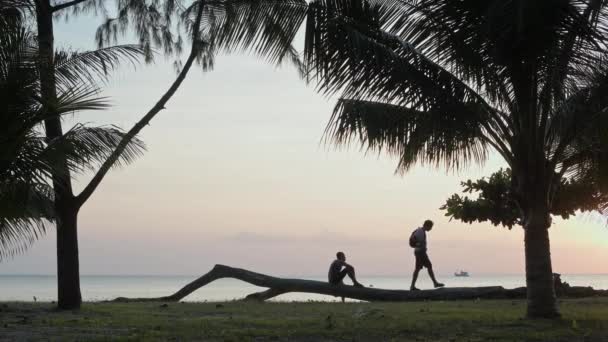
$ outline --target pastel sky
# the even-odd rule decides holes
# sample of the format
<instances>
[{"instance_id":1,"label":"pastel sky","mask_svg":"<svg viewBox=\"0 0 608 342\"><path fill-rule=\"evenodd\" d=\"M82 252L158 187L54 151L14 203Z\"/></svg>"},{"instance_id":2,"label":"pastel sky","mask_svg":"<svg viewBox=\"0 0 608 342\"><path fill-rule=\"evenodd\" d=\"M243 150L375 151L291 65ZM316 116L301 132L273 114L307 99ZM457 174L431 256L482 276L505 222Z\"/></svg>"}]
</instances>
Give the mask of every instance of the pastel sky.
<instances>
[{"instance_id":1,"label":"pastel sky","mask_svg":"<svg viewBox=\"0 0 608 342\"><path fill-rule=\"evenodd\" d=\"M396 160L380 155L366 155L356 147L337 149L322 143L321 138L335 100L317 94L313 85L306 85L291 67L277 68L250 55L218 56L215 71L206 73L194 68L178 93L141 135L149 151L131 166L113 171L81 211L79 231L81 274L200 274L221 263L279 275L323 275L337 250L342 250L362 275L410 275L413 265L413 254L407 243L410 232L429 217L437 223L429 237L429 254L438 273L449 273L462 268L474 273L523 273L523 231L518 227L511 231L486 224L469 225L448 221L438 209L451 194L460 190L459 181L487 175L504 165L498 157L493 157L483 166L473 166L456 174L420 166L403 176L394 175ZM166 89L175 76L171 62L160 57L154 65L126 68L117 73L103 94L111 97L113 108L106 112L86 113L76 116L79 121L94 124L115 124L127 129L145 113ZM562 273L607 273L608 248L608 229L603 218L582 216L566 222L557 219L550 231L554 269ZM25 254L0 263L0 274L55 274L55 232L51 231ZM83 50L94 47L94 31L99 19L82 18L67 24L58 22L57 44Z\"/></svg>"}]
</instances>

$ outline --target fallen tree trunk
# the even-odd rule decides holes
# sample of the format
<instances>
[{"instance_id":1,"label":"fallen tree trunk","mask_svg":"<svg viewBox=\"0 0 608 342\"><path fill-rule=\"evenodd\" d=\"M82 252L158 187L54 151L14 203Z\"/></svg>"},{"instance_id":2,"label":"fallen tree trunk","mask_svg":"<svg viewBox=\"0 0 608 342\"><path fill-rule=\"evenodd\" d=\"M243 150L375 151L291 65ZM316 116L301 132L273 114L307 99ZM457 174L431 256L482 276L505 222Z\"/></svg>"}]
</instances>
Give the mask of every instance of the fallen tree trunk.
<instances>
[{"instance_id":1,"label":"fallen tree trunk","mask_svg":"<svg viewBox=\"0 0 608 342\"><path fill-rule=\"evenodd\" d=\"M175 302L179 301L200 288L216 280L224 278L234 278L258 286L268 288L267 290L247 295L245 299L263 301L290 292L313 293L369 301L407 301L440 300L487 299L526 298L526 288L506 289L500 286L478 287L443 288L432 290L425 290L413 291L380 289L367 287L363 288L345 285L334 285L324 282L311 280L278 278L254 272L248 270L221 265L215 265L211 271L188 284L172 295L154 298L130 298L120 297L113 300L122 302L168 301ZM573 297L586 296L608 296L608 290L595 290L589 287L568 287ZM564 296L568 297L570 293L564 293Z\"/></svg>"},{"instance_id":2,"label":"fallen tree trunk","mask_svg":"<svg viewBox=\"0 0 608 342\"><path fill-rule=\"evenodd\" d=\"M179 301L198 289L216 280L224 278L234 278L257 286L269 288L268 290L247 295L246 299L255 300L266 300L288 292L294 292L313 293L369 301L401 301L469 299L480 298L497 298L505 296L505 289L499 286L466 288L445 288L434 290L428 290L412 291L379 289L366 287L362 288L344 285L334 285L324 282L311 280L278 278L242 269L217 264L211 271L190 283L172 295L154 298L131 298L119 297L114 301Z\"/></svg>"}]
</instances>

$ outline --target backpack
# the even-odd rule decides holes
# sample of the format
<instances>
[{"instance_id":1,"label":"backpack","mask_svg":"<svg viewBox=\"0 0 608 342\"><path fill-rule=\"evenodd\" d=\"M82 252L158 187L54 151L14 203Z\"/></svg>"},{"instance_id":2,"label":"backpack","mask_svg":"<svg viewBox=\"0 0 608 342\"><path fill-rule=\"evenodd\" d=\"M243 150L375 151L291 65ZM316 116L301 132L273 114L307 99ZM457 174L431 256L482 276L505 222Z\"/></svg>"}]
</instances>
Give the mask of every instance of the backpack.
<instances>
[{"instance_id":1,"label":"backpack","mask_svg":"<svg viewBox=\"0 0 608 342\"><path fill-rule=\"evenodd\" d=\"M416 228L411 234L409 239L409 243L410 247L415 248L417 245L417 240L415 234L417 230Z\"/></svg>"}]
</instances>

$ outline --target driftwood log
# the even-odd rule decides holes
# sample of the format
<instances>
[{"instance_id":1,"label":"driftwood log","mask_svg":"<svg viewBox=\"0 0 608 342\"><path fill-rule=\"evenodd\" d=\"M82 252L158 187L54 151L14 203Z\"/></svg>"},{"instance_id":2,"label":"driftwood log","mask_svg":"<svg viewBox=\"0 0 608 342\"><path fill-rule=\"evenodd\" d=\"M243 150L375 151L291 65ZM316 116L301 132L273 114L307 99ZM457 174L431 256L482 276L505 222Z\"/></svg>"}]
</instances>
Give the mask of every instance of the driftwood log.
<instances>
[{"instance_id":1,"label":"driftwood log","mask_svg":"<svg viewBox=\"0 0 608 342\"><path fill-rule=\"evenodd\" d=\"M278 278L254 272L248 270L221 265L215 265L211 271L188 284L172 295L154 298L130 298L120 297L113 300L121 302L136 302L159 301L175 302L179 301L200 288L216 280L224 278L234 278L258 286L268 288L267 290L250 294L244 299L263 301L289 292L311 293L369 301L409 301L438 300L481 299L526 298L526 288L506 289L500 286L478 287L443 288L432 290L409 291L403 290L393 290L364 287L364 288L345 285L334 285L324 282L311 280ZM596 290L586 287L570 287L572 296L576 297L599 296L608 296L608 290Z\"/></svg>"}]
</instances>

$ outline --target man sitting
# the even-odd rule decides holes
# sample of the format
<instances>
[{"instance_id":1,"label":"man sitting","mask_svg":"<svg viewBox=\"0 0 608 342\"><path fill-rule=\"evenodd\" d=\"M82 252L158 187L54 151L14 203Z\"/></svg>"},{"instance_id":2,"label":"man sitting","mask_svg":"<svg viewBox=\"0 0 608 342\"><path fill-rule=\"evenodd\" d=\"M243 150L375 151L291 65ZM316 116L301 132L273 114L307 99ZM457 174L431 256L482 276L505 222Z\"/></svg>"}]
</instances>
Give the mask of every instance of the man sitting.
<instances>
[{"instance_id":1,"label":"man sitting","mask_svg":"<svg viewBox=\"0 0 608 342\"><path fill-rule=\"evenodd\" d=\"M349 264L345 262L346 258L344 252L338 252L336 255L337 259L332 262L329 269L328 276L329 283L336 285L341 284L343 280L347 275L352 281L354 286L359 287L363 287L363 285L356 280L355 271L354 267Z\"/></svg>"}]
</instances>

